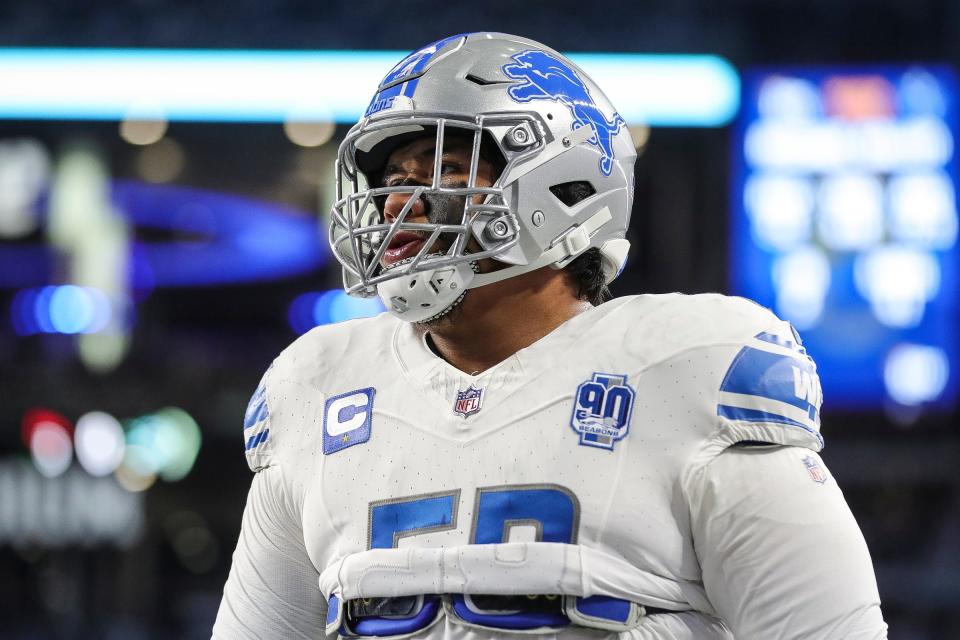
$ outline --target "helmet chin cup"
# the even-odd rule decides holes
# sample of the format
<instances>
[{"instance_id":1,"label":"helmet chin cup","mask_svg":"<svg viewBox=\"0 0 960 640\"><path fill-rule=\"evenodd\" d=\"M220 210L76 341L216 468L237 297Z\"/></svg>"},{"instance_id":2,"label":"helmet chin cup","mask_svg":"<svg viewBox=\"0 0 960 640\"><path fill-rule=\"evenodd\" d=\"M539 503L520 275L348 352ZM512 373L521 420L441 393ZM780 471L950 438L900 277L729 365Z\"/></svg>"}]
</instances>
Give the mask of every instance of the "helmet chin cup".
<instances>
[{"instance_id":1,"label":"helmet chin cup","mask_svg":"<svg viewBox=\"0 0 960 640\"><path fill-rule=\"evenodd\" d=\"M377 285L377 291L386 308L399 319L410 322L420 322L446 313L457 303L469 287L475 274L471 263L458 263L387 280Z\"/></svg>"}]
</instances>

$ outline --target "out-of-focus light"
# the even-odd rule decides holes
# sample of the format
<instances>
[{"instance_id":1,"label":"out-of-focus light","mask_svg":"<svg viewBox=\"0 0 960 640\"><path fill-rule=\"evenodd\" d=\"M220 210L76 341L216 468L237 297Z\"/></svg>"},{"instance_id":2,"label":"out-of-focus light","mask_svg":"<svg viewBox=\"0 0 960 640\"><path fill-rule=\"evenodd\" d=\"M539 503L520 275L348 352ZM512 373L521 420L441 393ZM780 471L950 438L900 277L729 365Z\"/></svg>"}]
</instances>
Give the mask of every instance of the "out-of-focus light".
<instances>
[{"instance_id":1,"label":"out-of-focus light","mask_svg":"<svg viewBox=\"0 0 960 640\"><path fill-rule=\"evenodd\" d=\"M791 176L760 174L751 177L747 182L744 193L746 210L751 219L751 229L758 244L767 250L786 251L809 240L811 233L811 223L814 206L813 188L810 180Z\"/></svg>"},{"instance_id":2,"label":"out-of-focus light","mask_svg":"<svg viewBox=\"0 0 960 640\"><path fill-rule=\"evenodd\" d=\"M920 116L909 119L903 125L900 142L901 161L903 165L931 169L938 168L946 164L953 157L954 149L954 141L953 136L947 124L941 118Z\"/></svg>"},{"instance_id":3,"label":"out-of-focus light","mask_svg":"<svg viewBox=\"0 0 960 640\"><path fill-rule=\"evenodd\" d=\"M65 285L56 288L50 299L49 314L52 326L57 333L74 334L84 330L92 324L95 316L94 306L90 295L80 287L73 285Z\"/></svg>"},{"instance_id":4,"label":"out-of-focus light","mask_svg":"<svg viewBox=\"0 0 960 640\"><path fill-rule=\"evenodd\" d=\"M124 464L142 476L155 474L169 482L178 481L187 475L192 468L200 449L201 437L199 427L190 415L178 408L170 407L151 414L137 418L131 422L127 437L128 448L135 448L134 453L128 461L125 457Z\"/></svg>"},{"instance_id":5,"label":"out-of-focus light","mask_svg":"<svg viewBox=\"0 0 960 640\"><path fill-rule=\"evenodd\" d=\"M299 120L286 120L283 125L284 130L289 140L298 145L304 147L316 147L324 145L332 139L336 129L336 125L332 122L323 122Z\"/></svg>"},{"instance_id":6,"label":"out-of-focus light","mask_svg":"<svg viewBox=\"0 0 960 640\"><path fill-rule=\"evenodd\" d=\"M15 331L20 335L29 335L37 333L60 333L64 334L95 333L105 329L113 315L112 303L103 292L96 288L71 285L62 286L50 286L18 292L11 306L11 318Z\"/></svg>"},{"instance_id":7,"label":"out-of-focus light","mask_svg":"<svg viewBox=\"0 0 960 640\"><path fill-rule=\"evenodd\" d=\"M826 295L830 285L831 275L829 261L821 250L811 247L804 247L779 257L775 262L773 268L773 278L776 291L777 311L800 331L810 329L818 324L823 312Z\"/></svg>"},{"instance_id":8,"label":"out-of-focus light","mask_svg":"<svg viewBox=\"0 0 960 640\"><path fill-rule=\"evenodd\" d=\"M73 448L70 435L67 429L61 425L54 422L45 421L36 424L32 431L30 442L30 450L33 463L40 473L46 477L53 478L63 474L70 466L73 454Z\"/></svg>"},{"instance_id":9,"label":"out-of-focus light","mask_svg":"<svg viewBox=\"0 0 960 640\"><path fill-rule=\"evenodd\" d=\"M889 171L899 168L935 169L943 166L951 159L953 152L953 138L949 128L939 119L927 117L917 117L905 120L866 121L856 124L843 124L833 121L760 120L748 125L743 148L749 165L770 170L825 173L841 170Z\"/></svg>"},{"instance_id":10,"label":"out-of-focus light","mask_svg":"<svg viewBox=\"0 0 960 640\"><path fill-rule=\"evenodd\" d=\"M19 291L15 294L11 303L10 312L12 325L15 333L21 336L31 335L39 332L39 328L34 313L38 289L27 289Z\"/></svg>"},{"instance_id":11,"label":"out-of-focus light","mask_svg":"<svg viewBox=\"0 0 960 640\"><path fill-rule=\"evenodd\" d=\"M918 68L905 73L900 83L900 98L903 110L908 115L932 115L942 118L946 115L947 105L947 99L940 84L934 76L925 70Z\"/></svg>"},{"instance_id":12,"label":"out-of-focus light","mask_svg":"<svg viewBox=\"0 0 960 640\"><path fill-rule=\"evenodd\" d=\"M813 122L772 119L763 119L750 124L745 134L744 149L748 163L754 167L772 170L829 171L840 167L844 164L845 156L844 142L833 124L824 124Z\"/></svg>"},{"instance_id":13,"label":"out-of-focus light","mask_svg":"<svg viewBox=\"0 0 960 640\"><path fill-rule=\"evenodd\" d=\"M344 291L337 290L331 301L329 308L329 322L334 323L352 319L376 316L386 310L379 297L365 298L359 298L347 295Z\"/></svg>"},{"instance_id":14,"label":"out-of-focus light","mask_svg":"<svg viewBox=\"0 0 960 640\"><path fill-rule=\"evenodd\" d=\"M823 98L827 115L851 121L873 120L891 118L895 115L896 105L895 86L883 75L865 73L867 74L838 74L827 78L823 83Z\"/></svg>"},{"instance_id":15,"label":"out-of-focus light","mask_svg":"<svg viewBox=\"0 0 960 640\"><path fill-rule=\"evenodd\" d=\"M299 295L292 301L288 310L288 320L290 325L294 332L300 335L305 333L315 326L313 322L313 307L319 294L311 292Z\"/></svg>"},{"instance_id":16,"label":"out-of-focus light","mask_svg":"<svg viewBox=\"0 0 960 640\"><path fill-rule=\"evenodd\" d=\"M159 471L161 478L168 482L178 481L185 477L193 467L201 446L201 431L194 419L187 412L175 407L169 407L160 410L155 415L163 422L159 436L165 455L165 461Z\"/></svg>"},{"instance_id":17,"label":"out-of-focus light","mask_svg":"<svg viewBox=\"0 0 960 640\"><path fill-rule=\"evenodd\" d=\"M125 447L123 460L113 474L120 485L128 491L135 493L145 491L151 487L157 480L157 473L151 470L151 453L142 446L129 444Z\"/></svg>"},{"instance_id":18,"label":"out-of-focus light","mask_svg":"<svg viewBox=\"0 0 960 640\"><path fill-rule=\"evenodd\" d=\"M349 296L340 288L323 292L309 292L301 295L294 299L289 308L288 317L292 329L300 335L317 326L344 321L357 318L374 316L386 310L378 297L363 299Z\"/></svg>"},{"instance_id":19,"label":"out-of-focus light","mask_svg":"<svg viewBox=\"0 0 960 640\"><path fill-rule=\"evenodd\" d=\"M940 288L940 268L935 257L931 254L902 247L884 247L858 256L854 264L854 279L857 289L870 303L872 312L880 323L895 328L910 328L918 325L923 318L926 302L936 296Z\"/></svg>"},{"instance_id":20,"label":"out-of-focus light","mask_svg":"<svg viewBox=\"0 0 960 640\"><path fill-rule=\"evenodd\" d=\"M186 163L186 156L180 144L170 138L165 138L153 144L149 145L140 150L135 160L135 167L139 175L149 182L154 183L167 183L176 179L182 172Z\"/></svg>"},{"instance_id":21,"label":"out-of-focus light","mask_svg":"<svg viewBox=\"0 0 960 640\"><path fill-rule=\"evenodd\" d=\"M96 478L73 466L58 478L50 479L40 474L30 462L14 457L0 460L0 546L38 550L72 548L110 545L128 549L140 540L145 527L143 500L141 495L128 493L110 479Z\"/></svg>"},{"instance_id":22,"label":"out-of-focus light","mask_svg":"<svg viewBox=\"0 0 960 640\"><path fill-rule=\"evenodd\" d=\"M35 203L46 185L50 170L49 156L44 146L34 139L0 140L0 237L16 238L31 234L38 226L39 216L35 210Z\"/></svg>"},{"instance_id":23,"label":"out-of-focus light","mask_svg":"<svg viewBox=\"0 0 960 640\"><path fill-rule=\"evenodd\" d=\"M283 122L292 113L303 113L307 104L315 115L325 114L339 122L356 122L363 113L383 75L409 53L398 51L222 51L123 49L42 49L0 48L0 117L19 119L93 119L122 120L146 104L169 120ZM606 90L607 95L627 122L643 122L653 126L723 126L735 115L739 106L740 78L733 66L723 58L709 55L661 55L573 53L569 57ZM63 87L69 87L69 101L63 98Z\"/></svg>"},{"instance_id":24,"label":"out-of-focus light","mask_svg":"<svg viewBox=\"0 0 960 640\"><path fill-rule=\"evenodd\" d=\"M90 474L97 477L108 475L114 471L123 460L125 444L123 430L118 420L109 414L102 412L88 412L77 420L74 438L77 457L82 467Z\"/></svg>"},{"instance_id":25,"label":"out-of-focus light","mask_svg":"<svg viewBox=\"0 0 960 640\"><path fill-rule=\"evenodd\" d=\"M911 407L891 399L890 377L907 365L883 373L893 344L923 344L939 349L953 370L959 353L956 335L960 209L957 202L958 76L948 65L759 68L746 74L744 105L736 133L731 254L732 291L774 309L803 331L808 350L816 356L833 404L853 411L887 410L893 422L905 424L927 410L948 411L959 400L953 375L936 398Z\"/></svg>"},{"instance_id":26,"label":"out-of-focus light","mask_svg":"<svg viewBox=\"0 0 960 640\"><path fill-rule=\"evenodd\" d=\"M758 102L758 110L761 116L768 118L800 119L807 118L816 118L823 112L818 89L813 83L805 79L782 76L775 76L764 81L759 93Z\"/></svg>"},{"instance_id":27,"label":"out-of-focus light","mask_svg":"<svg viewBox=\"0 0 960 640\"><path fill-rule=\"evenodd\" d=\"M646 146L649 140L651 130L649 126L640 124L636 124L629 127L632 141L635 148L638 152L642 151Z\"/></svg>"},{"instance_id":28,"label":"out-of-focus light","mask_svg":"<svg viewBox=\"0 0 960 640\"><path fill-rule=\"evenodd\" d=\"M82 224L62 236L75 242L77 235L84 234L83 277L70 278L73 282L94 285L106 292L115 306L117 320L127 319L126 295L114 283L126 284L132 269L134 291L142 293L156 287L208 286L229 283L273 280L314 271L328 260L329 247L319 231L316 214L264 201L198 189L120 180L112 185L112 210L122 212L125 224L199 235L214 227L216 235L194 243L186 252L181 242L134 242L131 249L129 234L125 231L108 236L104 229L90 231L92 225ZM53 261L50 248L39 243L3 246L0 242L0 288L22 288L46 284ZM180 227L185 217L171 214L187 207L207 210L203 224ZM324 148L311 152L328 158L333 150ZM33 320L18 325L25 331L38 323ZM165 144L166 140L144 149L153 149ZM110 259L105 259L104 246L109 249ZM116 276L112 284L104 274ZM98 277L87 277L91 271Z\"/></svg>"},{"instance_id":29,"label":"out-of-focus light","mask_svg":"<svg viewBox=\"0 0 960 640\"><path fill-rule=\"evenodd\" d=\"M884 382L889 396L900 405L917 405L937 399L945 388L950 375L948 358L941 348L912 344L900 344L893 348L887 356L884 367Z\"/></svg>"},{"instance_id":30,"label":"out-of-focus light","mask_svg":"<svg viewBox=\"0 0 960 640\"><path fill-rule=\"evenodd\" d=\"M41 407L37 407L26 411L21 421L21 438L24 445L29 448L31 444L33 433L37 426L44 423L50 423L61 426L69 434L73 428L70 421L63 415L54 411Z\"/></svg>"},{"instance_id":31,"label":"out-of-focus light","mask_svg":"<svg viewBox=\"0 0 960 640\"><path fill-rule=\"evenodd\" d=\"M328 324L334 321L332 318L332 309L335 302L344 292L335 289L319 293L314 300L311 310L311 321L314 326Z\"/></svg>"},{"instance_id":32,"label":"out-of-focus light","mask_svg":"<svg viewBox=\"0 0 960 640\"><path fill-rule=\"evenodd\" d=\"M126 141L131 144L138 145L151 145L161 140L166 133L168 126L166 119L153 119L149 120L131 119L125 119L120 123L119 130L120 136Z\"/></svg>"},{"instance_id":33,"label":"out-of-focus light","mask_svg":"<svg viewBox=\"0 0 960 640\"><path fill-rule=\"evenodd\" d=\"M865 175L847 174L825 178L821 184L819 193L820 211L818 226L821 241L829 248L840 251L861 250L871 247L881 240L884 230L883 189L878 177Z\"/></svg>"},{"instance_id":34,"label":"out-of-focus light","mask_svg":"<svg viewBox=\"0 0 960 640\"><path fill-rule=\"evenodd\" d=\"M898 240L922 248L947 250L956 243L958 228L955 194L952 181L948 175L942 172L935 172L892 176L888 185L891 218L890 227L892 235Z\"/></svg>"},{"instance_id":35,"label":"out-of-focus light","mask_svg":"<svg viewBox=\"0 0 960 640\"><path fill-rule=\"evenodd\" d=\"M33 314L37 331L45 333L58 333L50 320L50 303L56 290L56 286L47 286L41 288L37 293Z\"/></svg>"},{"instance_id":36,"label":"out-of-focus light","mask_svg":"<svg viewBox=\"0 0 960 640\"><path fill-rule=\"evenodd\" d=\"M205 520L197 513L190 511L182 511L173 514L163 523L172 548L185 568L194 573L201 574L209 572L214 566L219 556L219 545Z\"/></svg>"}]
</instances>

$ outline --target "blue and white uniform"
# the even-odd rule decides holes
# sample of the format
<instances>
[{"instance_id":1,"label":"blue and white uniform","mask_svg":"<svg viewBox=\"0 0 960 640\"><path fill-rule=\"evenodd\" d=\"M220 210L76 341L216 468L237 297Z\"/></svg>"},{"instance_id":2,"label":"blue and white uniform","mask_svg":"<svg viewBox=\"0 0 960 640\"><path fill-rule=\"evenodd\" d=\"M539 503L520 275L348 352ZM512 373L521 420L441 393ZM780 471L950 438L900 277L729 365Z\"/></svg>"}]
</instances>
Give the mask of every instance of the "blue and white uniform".
<instances>
[{"instance_id":1,"label":"blue and white uniform","mask_svg":"<svg viewBox=\"0 0 960 640\"><path fill-rule=\"evenodd\" d=\"M511 637L669 639L751 638L874 639L887 637L869 554L841 492L818 456L821 393L815 366L790 326L750 301L717 295L622 297L581 314L499 364L473 377L435 356L413 325L387 315L318 328L293 343L270 367L248 410L244 434L253 479L238 545L213 635L217 639L357 636L468 639Z\"/></svg>"}]
</instances>

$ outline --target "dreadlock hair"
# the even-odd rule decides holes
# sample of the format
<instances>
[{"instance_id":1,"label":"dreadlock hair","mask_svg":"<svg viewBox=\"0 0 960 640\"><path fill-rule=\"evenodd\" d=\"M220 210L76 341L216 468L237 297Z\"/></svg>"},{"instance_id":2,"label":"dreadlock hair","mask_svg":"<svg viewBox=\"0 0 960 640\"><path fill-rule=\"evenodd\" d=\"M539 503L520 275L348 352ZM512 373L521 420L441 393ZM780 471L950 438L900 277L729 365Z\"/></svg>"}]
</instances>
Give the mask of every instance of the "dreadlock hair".
<instances>
[{"instance_id":1,"label":"dreadlock hair","mask_svg":"<svg viewBox=\"0 0 960 640\"><path fill-rule=\"evenodd\" d=\"M603 272L602 255L598 248L592 247L580 255L563 269L573 281L577 289L577 298L588 301L596 307L612 297ZM550 187L551 192L562 202L569 207L595 194L596 190L588 181L572 181Z\"/></svg>"},{"instance_id":2,"label":"dreadlock hair","mask_svg":"<svg viewBox=\"0 0 960 640\"><path fill-rule=\"evenodd\" d=\"M563 269L573 279L577 287L577 295L579 299L586 300L594 306L598 306L613 296L607 286L602 266L602 255L599 248L592 247L576 258Z\"/></svg>"}]
</instances>

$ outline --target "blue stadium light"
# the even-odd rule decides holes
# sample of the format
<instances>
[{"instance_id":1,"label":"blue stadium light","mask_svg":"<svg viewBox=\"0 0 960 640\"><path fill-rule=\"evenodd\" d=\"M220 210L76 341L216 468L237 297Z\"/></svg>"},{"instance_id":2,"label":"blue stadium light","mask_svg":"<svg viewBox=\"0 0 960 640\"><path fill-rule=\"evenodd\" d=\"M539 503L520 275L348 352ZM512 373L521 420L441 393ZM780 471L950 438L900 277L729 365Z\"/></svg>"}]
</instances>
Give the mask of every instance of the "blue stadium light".
<instances>
[{"instance_id":1,"label":"blue stadium light","mask_svg":"<svg viewBox=\"0 0 960 640\"><path fill-rule=\"evenodd\" d=\"M103 292L95 288L72 285L61 285L21 290L14 296L11 306L11 322L16 333L23 336L43 333L72 335L82 333L95 333L104 329L110 321L113 311L109 300Z\"/></svg>"},{"instance_id":2,"label":"blue stadium light","mask_svg":"<svg viewBox=\"0 0 960 640\"><path fill-rule=\"evenodd\" d=\"M386 310L379 298L362 299L350 296L340 289L327 290L329 291L303 293L295 298L289 307L288 319L292 329L298 334L303 334L317 326L345 321L356 318L376 316Z\"/></svg>"},{"instance_id":3,"label":"blue stadium light","mask_svg":"<svg viewBox=\"0 0 960 640\"><path fill-rule=\"evenodd\" d=\"M298 51L0 48L0 118L80 120L163 119L173 121L249 122L283 122L291 119L357 122L383 76L407 51ZM627 122L658 126L712 127L727 124L738 111L740 80L735 68L723 58L710 55L668 55L574 53L569 56L597 81Z\"/></svg>"},{"instance_id":4,"label":"blue stadium light","mask_svg":"<svg viewBox=\"0 0 960 640\"><path fill-rule=\"evenodd\" d=\"M184 287L217 285L280 279L316 270L326 262L329 251L315 215L277 204L230 194L180 186L160 185L120 180L111 185L111 198L119 213L137 228L154 228L182 234L192 239L181 241L135 241L131 251L132 279L136 290L146 293L156 287ZM37 287L49 281L53 255L50 246L38 244L0 245L0 288ZM50 322L49 313L40 320L28 320L17 310L15 328L24 334L56 331L52 328L40 328L37 323ZM61 304L84 302L66 293ZM204 215L190 215L199 211Z\"/></svg>"},{"instance_id":5,"label":"blue stadium light","mask_svg":"<svg viewBox=\"0 0 960 640\"><path fill-rule=\"evenodd\" d=\"M802 332L808 350L816 360L830 407L871 410L892 405L946 409L955 406L960 390L960 347L956 330L960 301L957 184L957 81L952 70L942 65L858 68L766 69L746 75L743 110L737 128L731 246L732 289L775 310Z\"/></svg>"},{"instance_id":6,"label":"blue stadium light","mask_svg":"<svg viewBox=\"0 0 960 640\"><path fill-rule=\"evenodd\" d=\"M39 332L38 324L34 316L34 310L36 302L37 293L37 289L26 289L17 292L13 297L10 308L10 314L12 326L16 334L22 336L32 335Z\"/></svg>"},{"instance_id":7,"label":"blue stadium light","mask_svg":"<svg viewBox=\"0 0 960 640\"><path fill-rule=\"evenodd\" d=\"M197 236L193 242L136 243L134 260L134 280L138 288L196 286L272 280L308 272L320 267L326 260L329 249L319 229L316 216L277 204L231 194L178 186L154 185L131 181L116 181L113 186L113 200L123 214L136 226L177 231ZM204 211L204 216L174 215L189 210Z\"/></svg>"}]
</instances>

